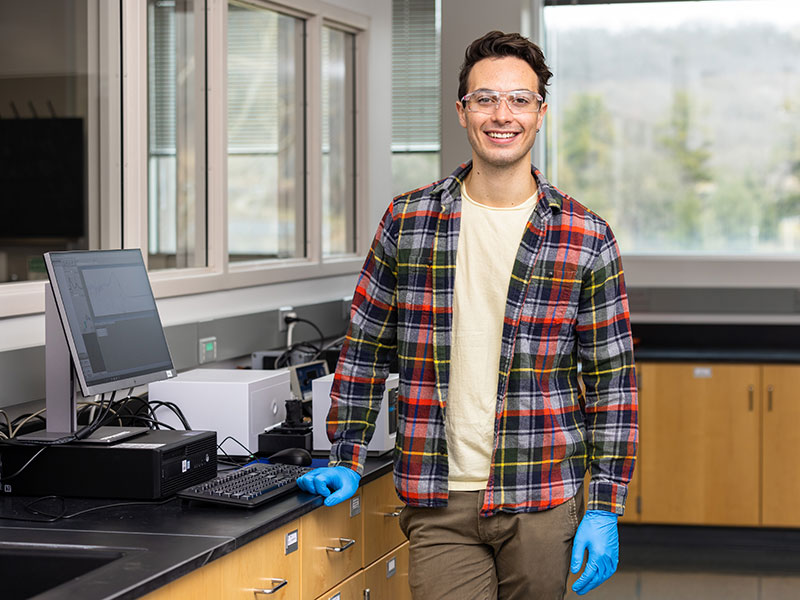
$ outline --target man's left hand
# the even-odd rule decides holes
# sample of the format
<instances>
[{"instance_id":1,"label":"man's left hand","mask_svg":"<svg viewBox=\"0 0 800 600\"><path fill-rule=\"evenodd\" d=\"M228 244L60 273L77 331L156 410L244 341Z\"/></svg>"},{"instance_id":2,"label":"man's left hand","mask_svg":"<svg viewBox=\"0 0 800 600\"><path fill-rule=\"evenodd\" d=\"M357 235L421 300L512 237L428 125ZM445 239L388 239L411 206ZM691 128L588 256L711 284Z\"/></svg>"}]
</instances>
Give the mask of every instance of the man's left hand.
<instances>
[{"instance_id":1,"label":"man's left hand","mask_svg":"<svg viewBox=\"0 0 800 600\"><path fill-rule=\"evenodd\" d=\"M618 516L610 512L599 510L589 510L585 514L577 530L574 541L570 568L573 574L578 572L583 562L584 553L588 548L588 557L584 571L571 588L578 594L582 595L597 587L605 581L616 571L619 553L619 542L617 524Z\"/></svg>"}]
</instances>

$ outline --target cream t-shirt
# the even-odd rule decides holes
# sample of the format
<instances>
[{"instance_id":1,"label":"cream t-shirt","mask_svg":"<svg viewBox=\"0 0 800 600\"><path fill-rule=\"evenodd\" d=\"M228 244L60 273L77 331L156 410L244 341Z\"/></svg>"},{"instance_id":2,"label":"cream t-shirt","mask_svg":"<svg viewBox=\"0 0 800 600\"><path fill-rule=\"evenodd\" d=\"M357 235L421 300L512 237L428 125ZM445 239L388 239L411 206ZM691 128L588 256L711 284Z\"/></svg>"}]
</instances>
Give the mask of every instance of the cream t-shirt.
<instances>
[{"instance_id":1,"label":"cream t-shirt","mask_svg":"<svg viewBox=\"0 0 800 600\"><path fill-rule=\"evenodd\" d=\"M503 322L510 277L525 227L536 202L536 194L517 207L497 208L483 205L471 199L462 183L461 189L462 201L461 222L456 259L450 375L446 417L446 430L449 460L449 489L458 491L485 489L488 479L493 448L499 364Z\"/></svg>"}]
</instances>

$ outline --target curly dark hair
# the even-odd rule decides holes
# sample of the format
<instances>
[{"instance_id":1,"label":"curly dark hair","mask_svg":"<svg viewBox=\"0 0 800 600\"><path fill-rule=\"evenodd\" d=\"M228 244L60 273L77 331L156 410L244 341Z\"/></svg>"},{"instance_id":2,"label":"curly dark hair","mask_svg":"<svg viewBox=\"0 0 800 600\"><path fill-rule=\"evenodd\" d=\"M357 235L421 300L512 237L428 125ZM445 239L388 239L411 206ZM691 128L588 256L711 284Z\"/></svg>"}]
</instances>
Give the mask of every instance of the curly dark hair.
<instances>
[{"instance_id":1,"label":"curly dark hair","mask_svg":"<svg viewBox=\"0 0 800 600\"><path fill-rule=\"evenodd\" d=\"M458 100L467 94L467 80L473 66L481 60L488 58L515 57L527 62L538 77L539 85L538 93L546 99L546 87L552 75L545 62L544 54L538 46L518 33L506 33L495 30L488 33L472 42L466 50L464 60L459 75Z\"/></svg>"}]
</instances>

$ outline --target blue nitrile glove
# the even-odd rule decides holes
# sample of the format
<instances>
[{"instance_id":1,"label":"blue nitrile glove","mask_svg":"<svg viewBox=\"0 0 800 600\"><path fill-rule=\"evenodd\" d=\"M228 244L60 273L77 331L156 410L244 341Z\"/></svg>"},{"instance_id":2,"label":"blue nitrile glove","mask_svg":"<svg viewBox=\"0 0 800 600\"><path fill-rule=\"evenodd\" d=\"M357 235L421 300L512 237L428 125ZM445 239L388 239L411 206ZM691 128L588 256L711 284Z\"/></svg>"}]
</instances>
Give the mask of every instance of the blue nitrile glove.
<instances>
[{"instance_id":1,"label":"blue nitrile glove","mask_svg":"<svg viewBox=\"0 0 800 600\"><path fill-rule=\"evenodd\" d=\"M328 506L332 506L350 498L357 490L361 476L355 471L349 468L341 466L334 467L323 467L314 469L298 478L296 483L304 491L321 495L325 497L324 504Z\"/></svg>"},{"instance_id":2,"label":"blue nitrile glove","mask_svg":"<svg viewBox=\"0 0 800 600\"><path fill-rule=\"evenodd\" d=\"M597 587L609 578L616 570L618 564L619 550L619 543L617 523L619 517L611 512L599 510L588 510L585 514L577 530L574 540L570 569L573 573L577 573L583 562L584 553L588 548L588 557L584 571L571 588L578 594L582 595Z\"/></svg>"}]
</instances>

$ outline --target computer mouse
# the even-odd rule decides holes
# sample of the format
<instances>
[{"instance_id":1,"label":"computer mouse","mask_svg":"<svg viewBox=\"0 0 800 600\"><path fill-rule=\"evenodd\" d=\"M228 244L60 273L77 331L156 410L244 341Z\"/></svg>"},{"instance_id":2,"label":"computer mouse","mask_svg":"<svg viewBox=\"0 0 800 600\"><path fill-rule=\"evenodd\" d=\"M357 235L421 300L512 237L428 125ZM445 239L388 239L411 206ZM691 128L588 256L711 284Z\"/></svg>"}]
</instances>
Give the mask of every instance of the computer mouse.
<instances>
[{"instance_id":1,"label":"computer mouse","mask_svg":"<svg viewBox=\"0 0 800 600\"><path fill-rule=\"evenodd\" d=\"M286 448L275 453L268 457L268 460L273 463L307 466L311 466L312 458L310 452L303 448Z\"/></svg>"}]
</instances>

